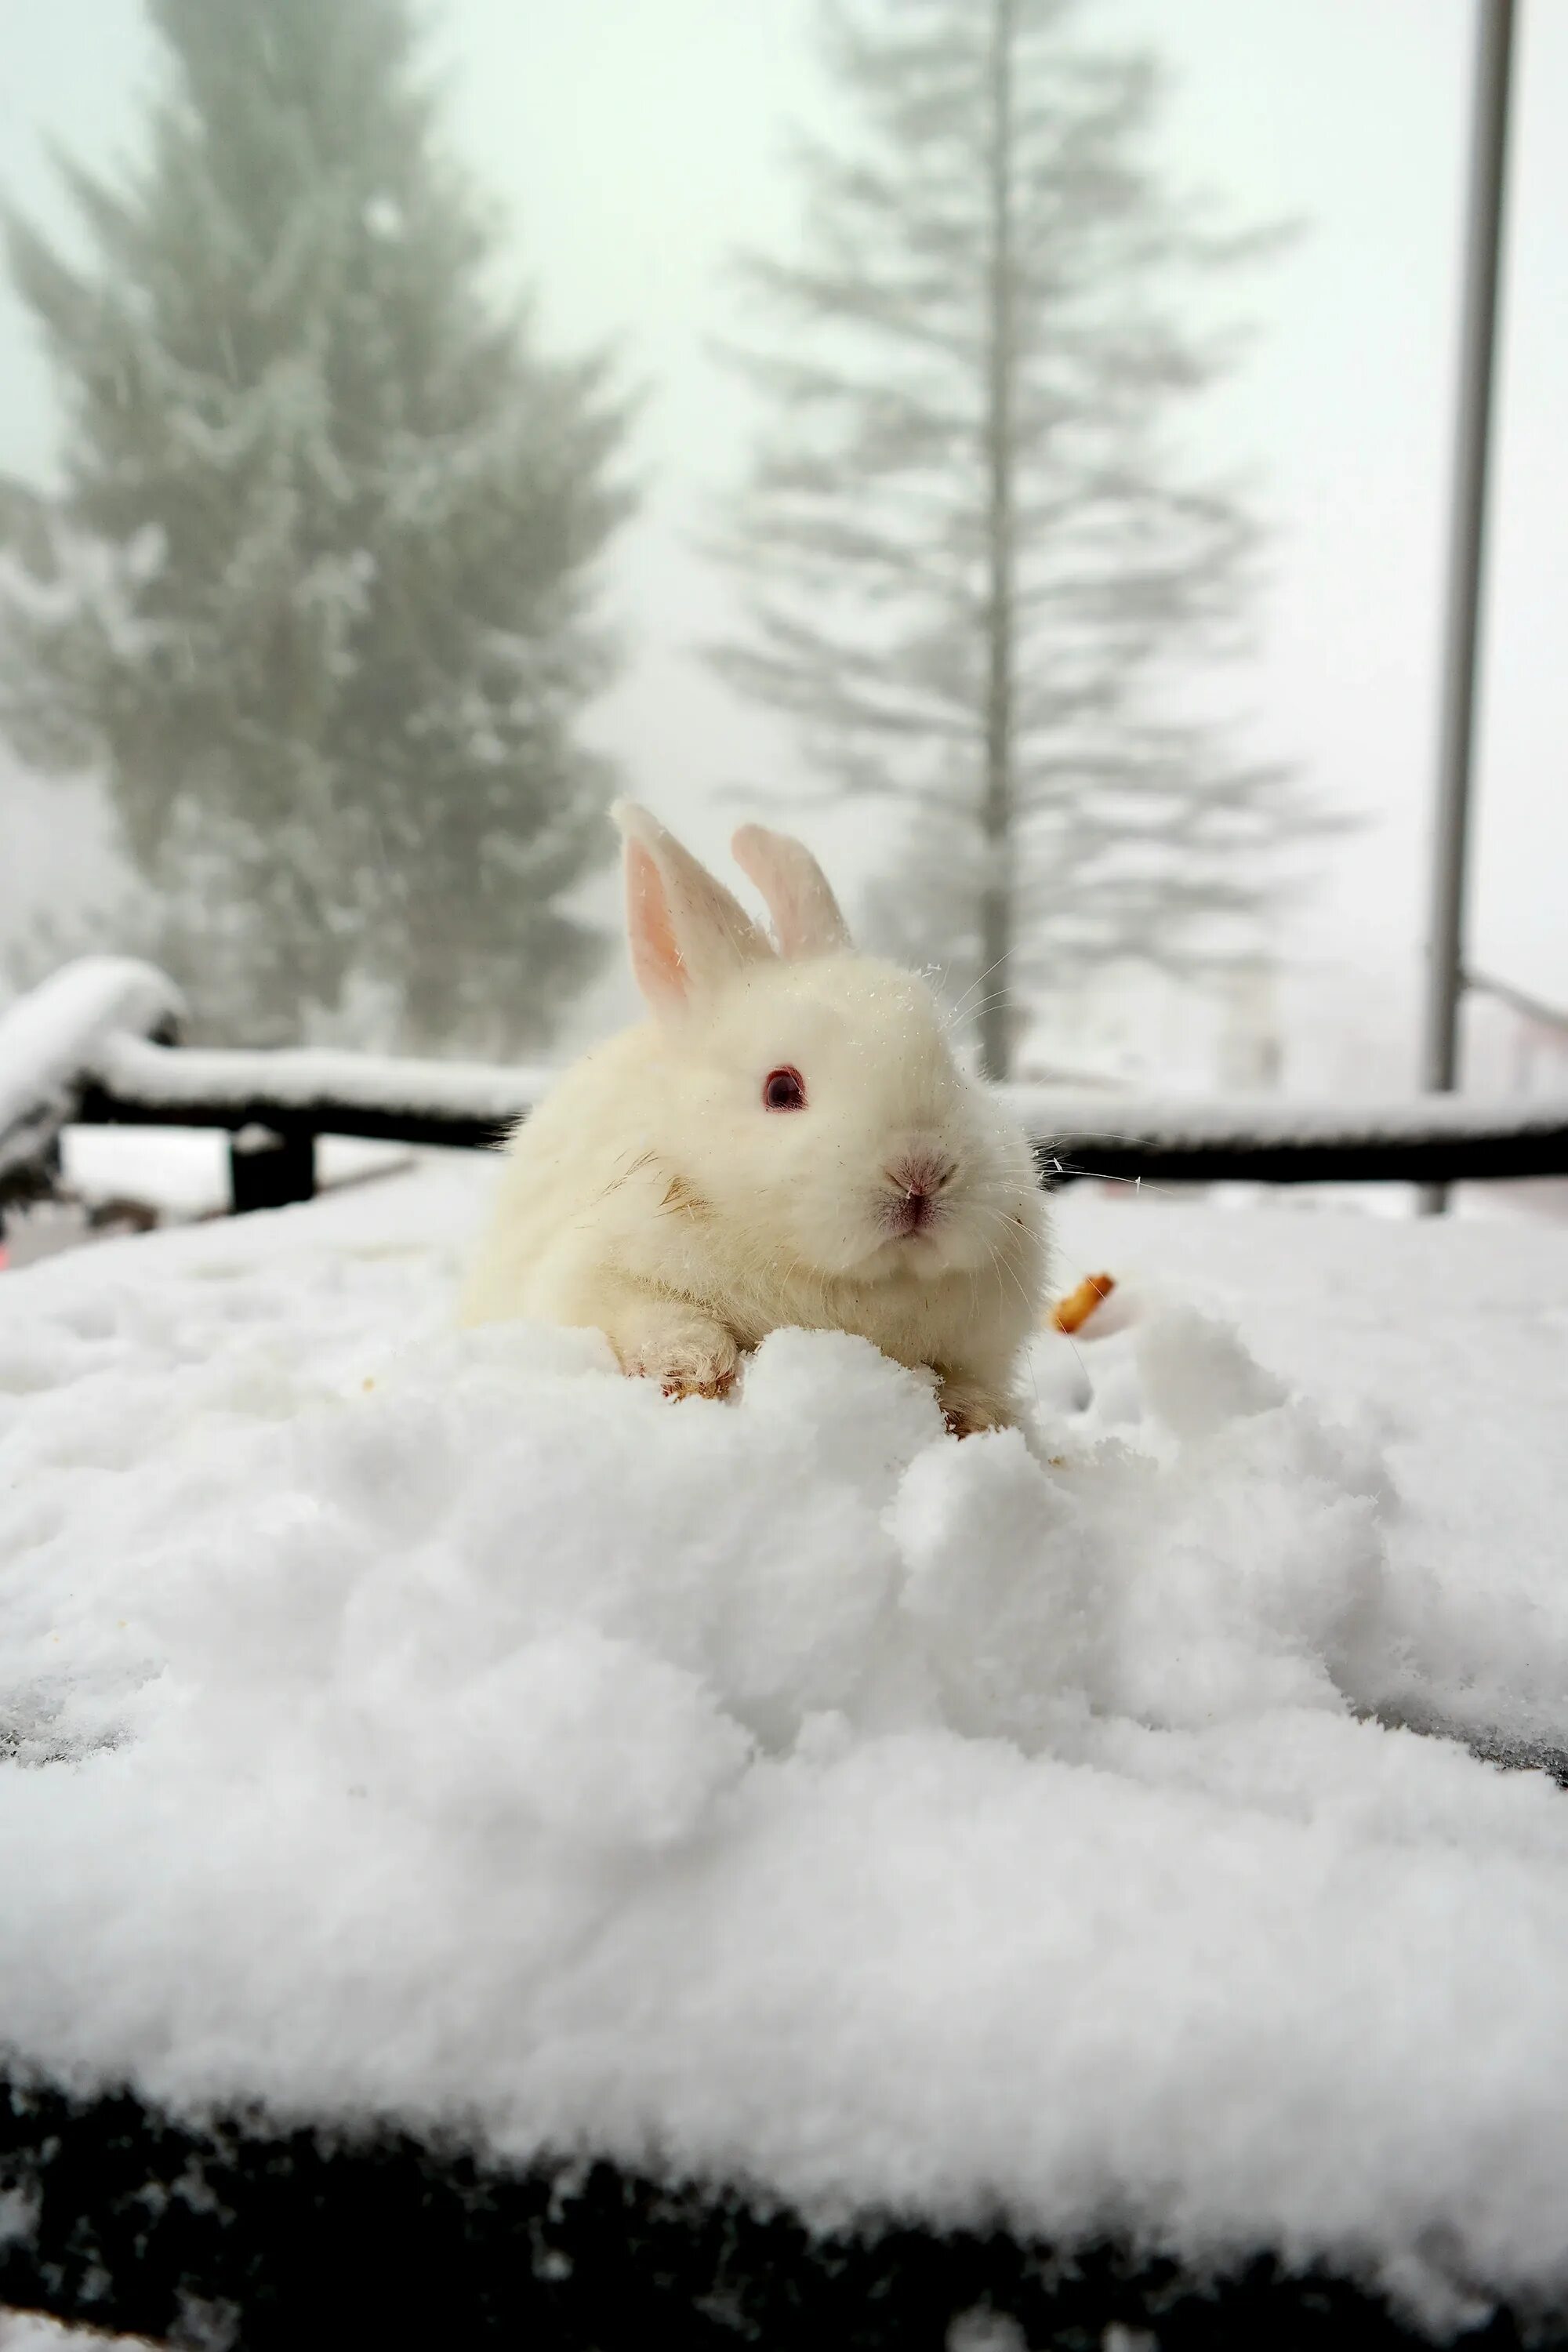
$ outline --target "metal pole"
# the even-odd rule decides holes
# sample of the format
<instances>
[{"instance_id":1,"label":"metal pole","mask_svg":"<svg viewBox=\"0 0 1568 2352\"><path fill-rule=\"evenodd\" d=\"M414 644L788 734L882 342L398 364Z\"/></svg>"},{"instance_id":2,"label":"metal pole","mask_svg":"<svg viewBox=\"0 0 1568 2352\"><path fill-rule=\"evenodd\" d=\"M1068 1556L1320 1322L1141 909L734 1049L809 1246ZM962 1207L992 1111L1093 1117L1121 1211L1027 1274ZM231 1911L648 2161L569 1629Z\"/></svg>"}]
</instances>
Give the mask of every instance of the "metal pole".
<instances>
[{"instance_id":1,"label":"metal pole","mask_svg":"<svg viewBox=\"0 0 1568 2352\"><path fill-rule=\"evenodd\" d=\"M1465 256L1460 360L1443 659L1437 791L1422 1075L1428 1091L1453 1091L1457 1076L1458 1013L1463 980L1463 932L1479 663L1480 611L1515 0L1478 0L1477 46ZM1447 1187L1432 1186L1424 1190L1423 1207L1438 1212L1447 1205Z\"/></svg>"}]
</instances>

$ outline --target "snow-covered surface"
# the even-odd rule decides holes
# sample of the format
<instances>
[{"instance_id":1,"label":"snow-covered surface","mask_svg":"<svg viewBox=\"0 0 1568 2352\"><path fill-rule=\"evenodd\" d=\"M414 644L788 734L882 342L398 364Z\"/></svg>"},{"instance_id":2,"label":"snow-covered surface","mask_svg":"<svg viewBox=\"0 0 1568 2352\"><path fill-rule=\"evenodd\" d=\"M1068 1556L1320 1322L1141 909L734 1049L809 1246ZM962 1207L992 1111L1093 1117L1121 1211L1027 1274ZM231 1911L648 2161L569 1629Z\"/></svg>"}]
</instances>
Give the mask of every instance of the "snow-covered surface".
<instances>
[{"instance_id":1,"label":"snow-covered surface","mask_svg":"<svg viewBox=\"0 0 1568 2352\"><path fill-rule=\"evenodd\" d=\"M843 1337L775 1334L731 1402L673 1405L616 1375L593 1334L446 1328L454 1272L490 1170L458 1158L304 1209L108 1245L7 1279L0 1302L0 1692L19 1756L0 1780L0 2038L76 2083L125 2074L176 2105L259 2095L281 2116L376 2111L458 2127L515 2157L579 2147L779 2189L823 2217L888 2206L941 2223L993 2215L1056 2235L1119 2226L1198 2260L1263 2243L1355 2266L1450 2325L1473 2290L1568 2288L1568 1797L1394 1718L1551 1743L1568 1727L1563 1366L1568 1358L1568 1235L1531 1225L1417 1223L1068 1197L1059 1278L1107 1266L1123 1281L1077 1345L1042 1337L1032 1361L1038 1460L1016 1434L952 1442L922 1383Z\"/></svg>"},{"instance_id":2,"label":"snow-covered surface","mask_svg":"<svg viewBox=\"0 0 1568 2352\"><path fill-rule=\"evenodd\" d=\"M304 1108L318 1105L503 1123L514 1119L531 1107L549 1080L549 1073L472 1062L400 1058L325 1048L270 1051L161 1048L128 1034L111 1040L95 1060L95 1071L109 1087L138 1104L162 1107L247 1105L259 1098L271 1105Z\"/></svg>"},{"instance_id":3,"label":"snow-covered surface","mask_svg":"<svg viewBox=\"0 0 1568 2352\"><path fill-rule=\"evenodd\" d=\"M1529 1097L1415 1096L1378 1101L1301 1098L1272 1094L1240 1097L1162 1095L1012 1085L1000 1090L1029 1133L1037 1139L1067 1135L1077 1144L1092 1138L1186 1146L1227 1142L1284 1145L1568 1132L1568 1095Z\"/></svg>"},{"instance_id":4,"label":"snow-covered surface","mask_svg":"<svg viewBox=\"0 0 1568 2352\"><path fill-rule=\"evenodd\" d=\"M109 1040L129 1033L150 1031L182 1013L182 1000L171 982L153 966L122 957L88 957L67 965L46 982L13 1002L0 1015L0 1170L31 1156L58 1118L74 1084L89 1068Z\"/></svg>"}]
</instances>

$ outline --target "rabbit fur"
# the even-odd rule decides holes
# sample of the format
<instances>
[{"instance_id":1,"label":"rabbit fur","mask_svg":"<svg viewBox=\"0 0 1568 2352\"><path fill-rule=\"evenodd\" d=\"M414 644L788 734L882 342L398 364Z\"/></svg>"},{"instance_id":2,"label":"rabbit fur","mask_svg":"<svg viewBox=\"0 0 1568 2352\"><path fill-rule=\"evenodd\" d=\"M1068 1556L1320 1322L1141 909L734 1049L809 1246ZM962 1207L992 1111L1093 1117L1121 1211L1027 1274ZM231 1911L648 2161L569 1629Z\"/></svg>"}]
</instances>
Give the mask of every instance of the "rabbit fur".
<instances>
[{"instance_id":1,"label":"rabbit fur","mask_svg":"<svg viewBox=\"0 0 1568 2352\"><path fill-rule=\"evenodd\" d=\"M1028 1144L996 1099L958 1068L935 997L919 976L856 952L828 883L803 844L754 824L740 829L732 852L769 907L775 946L728 891L645 810L623 801L614 812L623 835L631 962L650 1017L579 1060L511 1138L488 1229L470 1266L459 1309L465 1324L523 1318L602 1329L625 1372L658 1380L669 1396L724 1394L745 1352L783 1325L858 1332L898 1362L932 1373L949 1424L959 1434L1012 1423L1017 1358L1037 1317L1046 1274L1046 1218Z\"/></svg>"}]
</instances>

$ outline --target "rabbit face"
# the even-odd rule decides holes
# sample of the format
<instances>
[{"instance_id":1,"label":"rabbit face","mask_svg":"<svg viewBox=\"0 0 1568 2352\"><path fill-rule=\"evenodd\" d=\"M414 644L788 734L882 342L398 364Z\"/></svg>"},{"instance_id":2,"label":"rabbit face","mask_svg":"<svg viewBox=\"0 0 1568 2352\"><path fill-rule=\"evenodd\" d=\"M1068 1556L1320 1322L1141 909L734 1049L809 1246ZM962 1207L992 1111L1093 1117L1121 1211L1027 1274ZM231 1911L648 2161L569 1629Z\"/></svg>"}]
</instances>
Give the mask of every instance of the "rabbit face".
<instances>
[{"instance_id":1,"label":"rabbit face","mask_svg":"<svg viewBox=\"0 0 1568 2352\"><path fill-rule=\"evenodd\" d=\"M660 1096L659 1163L679 1170L685 1192L763 1252L775 1252L797 1269L865 1280L982 1267L995 1258L1006 1220L1020 1221L1033 1187L1026 1158L981 1092L955 1066L933 996L913 975L867 959L833 955L812 962L757 964L735 975L670 1038Z\"/></svg>"},{"instance_id":2,"label":"rabbit face","mask_svg":"<svg viewBox=\"0 0 1568 2352\"><path fill-rule=\"evenodd\" d=\"M956 1066L937 1002L918 976L850 951L843 920L821 872L800 845L752 826L736 837L736 854L767 898L783 952L776 952L727 891L642 811L621 813L627 837L628 910L634 968L656 1019L653 1040L658 1164L677 1171L671 1209L720 1222L752 1261L768 1261L785 1278L806 1274L868 1283L1001 1266L1016 1233L1035 1213L1034 1174L1026 1147L983 1090Z\"/></svg>"}]
</instances>

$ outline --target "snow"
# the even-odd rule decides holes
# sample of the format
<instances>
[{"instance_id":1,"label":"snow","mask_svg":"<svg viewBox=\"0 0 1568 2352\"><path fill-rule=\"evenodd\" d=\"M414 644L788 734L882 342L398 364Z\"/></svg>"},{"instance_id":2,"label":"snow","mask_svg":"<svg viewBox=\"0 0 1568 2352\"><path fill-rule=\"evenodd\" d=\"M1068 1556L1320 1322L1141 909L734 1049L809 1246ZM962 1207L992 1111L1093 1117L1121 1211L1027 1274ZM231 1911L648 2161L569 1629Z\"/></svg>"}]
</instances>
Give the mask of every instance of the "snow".
<instances>
[{"instance_id":1,"label":"snow","mask_svg":"<svg viewBox=\"0 0 1568 2352\"><path fill-rule=\"evenodd\" d=\"M61 1161L64 1184L74 1196L90 1203L126 1199L147 1204L169 1221L184 1221L227 1213L230 1198L229 1135L211 1128L69 1126L61 1131ZM376 1140L323 1136L316 1141L316 1176L319 1189L356 1181L407 1165L411 1155L401 1145Z\"/></svg>"},{"instance_id":2,"label":"snow","mask_svg":"<svg viewBox=\"0 0 1568 2352\"><path fill-rule=\"evenodd\" d=\"M119 2336L107 2336L95 2329L69 2327L41 2314L0 2309L0 2352L143 2352L149 2339Z\"/></svg>"},{"instance_id":3,"label":"snow","mask_svg":"<svg viewBox=\"0 0 1568 2352\"><path fill-rule=\"evenodd\" d=\"M384 2113L520 2158L584 2149L784 2194L823 2221L889 2208L940 2225L994 2218L1058 2237L1119 2228L1199 2263L1263 2245L1348 2266L1449 2328L1485 2294L1568 2291L1568 1806L1543 1772L1500 1769L1418 1723L1516 1750L1568 1728L1561 1393L1568 1318L1568 1234L1524 1224L1413 1223L1069 1196L1060 1209L1063 1284L1105 1265L1121 1282L1075 1345L1043 1335L1031 1358L1034 1432L952 1442L922 1381L836 1335L774 1334L730 1403L674 1405L616 1374L595 1334L447 1328L453 1280L491 1169L458 1155L308 1208L113 1244L6 1278L0 1330L0 1698L18 1755L0 1779L0 2039L79 2085L123 2075L180 2109L259 2097L279 2119Z\"/></svg>"},{"instance_id":4,"label":"snow","mask_svg":"<svg viewBox=\"0 0 1568 2352\"><path fill-rule=\"evenodd\" d=\"M1014 1085L998 1090L1033 1137L1070 1136L1074 1150L1095 1136L1175 1147L1225 1143L1285 1145L1568 1132L1568 1094L1534 1097L1419 1096L1376 1100L1316 1099L1271 1094L1224 1097Z\"/></svg>"},{"instance_id":5,"label":"snow","mask_svg":"<svg viewBox=\"0 0 1568 2352\"><path fill-rule=\"evenodd\" d=\"M110 1090L137 1104L176 1110L192 1106L244 1108L258 1100L280 1108L306 1108L318 1105L510 1124L537 1100L551 1074L471 1062L391 1057L329 1048L272 1050L162 1048L135 1036L113 1037L95 1057L94 1070Z\"/></svg>"},{"instance_id":6,"label":"snow","mask_svg":"<svg viewBox=\"0 0 1568 2352\"><path fill-rule=\"evenodd\" d=\"M153 1029L180 1014L183 1002L172 982L153 967L125 958L94 956L74 961L0 1013L0 1171L32 1157L56 1124L71 1092L107 1040L127 1032Z\"/></svg>"}]
</instances>

